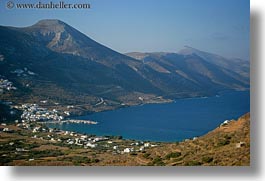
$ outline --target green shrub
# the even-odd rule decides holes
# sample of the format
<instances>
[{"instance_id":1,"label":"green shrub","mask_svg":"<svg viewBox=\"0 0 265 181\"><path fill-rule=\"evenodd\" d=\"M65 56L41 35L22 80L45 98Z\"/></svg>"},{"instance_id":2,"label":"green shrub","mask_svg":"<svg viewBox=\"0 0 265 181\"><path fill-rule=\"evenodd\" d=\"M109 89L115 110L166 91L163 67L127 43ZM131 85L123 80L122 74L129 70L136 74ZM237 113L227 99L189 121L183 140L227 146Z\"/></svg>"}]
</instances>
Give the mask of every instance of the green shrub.
<instances>
[{"instance_id":1,"label":"green shrub","mask_svg":"<svg viewBox=\"0 0 265 181\"><path fill-rule=\"evenodd\" d=\"M156 157L152 162L153 165L158 166L163 166L166 164L162 161L161 157Z\"/></svg>"},{"instance_id":2,"label":"green shrub","mask_svg":"<svg viewBox=\"0 0 265 181\"><path fill-rule=\"evenodd\" d=\"M48 157L55 157L63 155L63 153L61 151L57 150L45 150L41 151L31 151L29 152L29 156L30 158L34 158L37 159L35 158Z\"/></svg>"},{"instance_id":3,"label":"green shrub","mask_svg":"<svg viewBox=\"0 0 265 181\"><path fill-rule=\"evenodd\" d=\"M180 156L181 156L181 152L174 152L167 154L165 157L165 159L176 158Z\"/></svg>"},{"instance_id":4,"label":"green shrub","mask_svg":"<svg viewBox=\"0 0 265 181\"><path fill-rule=\"evenodd\" d=\"M92 158L91 163L96 163L100 162L100 160L96 158L97 159L93 159Z\"/></svg>"},{"instance_id":5,"label":"green shrub","mask_svg":"<svg viewBox=\"0 0 265 181\"><path fill-rule=\"evenodd\" d=\"M10 161L11 163L12 159L8 157L1 157L0 160L0 166L2 166L7 165Z\"/></svg>"},{"instance_id":6,"label":"green shrub","mask_svg":"<svg viewBox=\"0 0 265 181\"><path fill-rule=\"evenodd\" d=\"M185 165L186 166L198 166L202 165L202 163L197 161L188 161L190 162L186 162Z\"/></svg>"},{"instance_id":7,"label":"green shrub","mask_svg":"<svg viewBox=\"0 0 265 181\"><path fill-rule=\"evenodd\" d=\"M147 159L149 158L151 154L150 153L146 153L142 155L144 156L143 157Z\"/></svg>"},{"instance_id":8,"label":"green shrub","mask_svg":"<svg viewBox=\"0 0 265 181\"><path fill-rule=\"evenodd\" d=\"M202 158L202 162L207 163L209 163L213 161L213 157L209 157L207 156Z\"/></svg>"},{"instance_id":9,"label":"green shrub","mask_svg":"<svg viewBox=\"0 0 265 181\"><path fill-rule=\"evenodd\" d=\"M137 156L138 154L134 152L130 153L131 156Z\"/></svg>"},{"instance_id":10,"label":"green shrub","mask_svg":"<svg viewBox=\"0 0 265 181\"><path fill-rule=\"evenodd\" d=\"M230 144L230 141L227 139L222 139L224 140L220 140L217 145L218 146L224 146Z\"/></svg>"},{"instance_id":11,"label":"green shrub","mask_svg":"<svg viewBox=\"0 0 265 181\"><path fill-rule=\"evenodd\" d=\"M223 137L227 140L230 140L232 137L228 135L226 135Z\"/></svg>"}]
</instances>

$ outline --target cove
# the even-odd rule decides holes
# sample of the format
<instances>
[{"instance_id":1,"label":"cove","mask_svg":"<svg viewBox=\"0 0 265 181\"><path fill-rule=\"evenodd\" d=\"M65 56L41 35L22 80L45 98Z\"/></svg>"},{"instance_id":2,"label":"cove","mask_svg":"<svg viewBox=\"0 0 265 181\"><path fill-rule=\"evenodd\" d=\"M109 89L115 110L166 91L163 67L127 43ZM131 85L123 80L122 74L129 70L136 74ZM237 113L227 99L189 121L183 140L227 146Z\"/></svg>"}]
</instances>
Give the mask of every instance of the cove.
<instances>
[{"instance_id":1,"label":"cove","mask_svg":"<svg viewBox=\"0 0 265 181\"><path fill-rule=\"evenodd\" d=\"M170 142L181 141L185 139L201 136L218 127L223 121L237 118L250 111L250 91L234 91L224 93L218 96L199 98L179 99L171 103L159 104L149 104L119 109L111 111L101 112L79 117L76 117L76 119L96 121L100 123L96 125L78 124L69 123L61 124L46 124L52 128L58 128L62 130L73 131L81 133L92 134L100 136L113 135L120 135L126 139L130 139L148 141Z\"/></svg>"}]
</instances>

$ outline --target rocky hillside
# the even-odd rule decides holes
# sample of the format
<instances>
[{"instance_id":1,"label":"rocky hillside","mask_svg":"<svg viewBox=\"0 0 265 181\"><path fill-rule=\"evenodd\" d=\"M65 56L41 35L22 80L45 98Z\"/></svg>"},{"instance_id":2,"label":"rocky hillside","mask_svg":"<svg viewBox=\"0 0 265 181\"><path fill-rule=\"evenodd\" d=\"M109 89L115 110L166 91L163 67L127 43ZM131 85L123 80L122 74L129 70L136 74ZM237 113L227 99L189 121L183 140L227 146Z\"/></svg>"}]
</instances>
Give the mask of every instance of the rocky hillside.
<instances>
[{"instance_id":1,"label":"rocky hillside","mask_svg":"<svg viewBox=\"0 0 265 181\"><path fill-rule=\"evenodd\" d=\"M210 132L204 136L197 138L195 138L178 143L165 145L165 148L156 148L151 151L144 154L143 156L149 158L149 165L171 165L176 166L180 165L189 166L196 166L200 165L207 166L250 166L250 114L248 113L237 120L233 120L227 121L214 130Z\"/></svg>"},{"instance_id":2,"label":"rocky hillside","mask_svg":"<svg viewBox=\"0 0 265 181\"><path fill-rule=\"evenodd\" d=\"M250 115L249 113L236 120L226 121L216 129L201 137L197 138L188 139L182 142L172 143L144 142L132 140L126 140L116 137L112 137L105 141L96 142L97 147L86 147L70 144L66 141L80 139L80 135L72 135L62 132L56 130L52 131L39 131L43 125L35 125L32 122L28 129L14 124L10 125L0 125L0 165L29 165L33 166L40 165L67 166L71 165L82 166L164 166L241 166L250 166ZM35 128L33 132L31 128Z\"/></svg>"},{"instance_id":3,"label":"rocky hillside","mask_svg":"<svg viewBox=\"0 0 265 181\"><path fill-rule=\"evenodd\" d=\"M222 59L223 64L213 62L214 56L204 55L197 53L164 53L146 54L133 58L119 53L98 43L64 22L57 20L42 20L37 23L29 27L20 28L0 26L0 76L9 81L18 89L1 93L0 100L11 101L17 103L26 102L38 103L43 100L48 100L49 106L60 105L75 105L83 110L98 111L116 108L131 105L153 102L164 102L171 99L200 96L209 96L214 95L223 90L240 90L249 88L248 63L242 64L242 61L229 61ZM101 104L97 104L102 102L102 98L105 101Z\"/></svg>"}]
</instances>

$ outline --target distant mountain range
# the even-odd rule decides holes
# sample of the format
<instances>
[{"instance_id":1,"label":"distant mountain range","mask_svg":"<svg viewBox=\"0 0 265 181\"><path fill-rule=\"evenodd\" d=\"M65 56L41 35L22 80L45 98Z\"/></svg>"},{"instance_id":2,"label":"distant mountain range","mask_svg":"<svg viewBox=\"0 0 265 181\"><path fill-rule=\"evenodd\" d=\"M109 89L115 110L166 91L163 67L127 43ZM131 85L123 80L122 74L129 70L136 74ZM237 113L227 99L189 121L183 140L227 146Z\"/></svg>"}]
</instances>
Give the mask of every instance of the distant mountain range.
<instances>
[{"instance_id":1,"label":"distant mountain range","mask_svg":"<svg viewBox=\"0 0 265 181\"><path fill-rule=\"evenodd\" d=\"M249 61L238 59L227 59L221 56L201 51L190 47L186 47L177 53L166 53L162 52L146 53L141 53L137 52L127 53L127 55L134 58L142 61L145 65L158 72L167 75L168 79L162 83L170 83L172 87L173 85L177 86L173 88L172 93L180 93L173 91L179 86L183 87L188 84L190 85L188 89L184 90L195 88L194 92L212 93L217 92L221 90L228 89L243 89L249 86ZM177 85L173 83L178 82Z\"/></svg>"},{"instance_id":2,"label":"distant mountain range","mask_svg":"<svg viewBox=\"0 0 265 181\"><path fill-rule=\"evenodd\" d=\"M216 55L198 50L190 47L186 47L178 53L139 53L135 52L124 55L110 49L98 43L72 27L61 21L57 20L42 20L32 26L23 28L9 27L0 26L0 75L13 82L17 89L9 92L0 94L1 100L10 100L16 102L38 102L45 99L55 103L64 104L86 105L86 109L97 111L119 107L122 105L133 105L151 102L161 102L171 99L200 96L207 96L214 95L221 91L228 90L244 90L249 88L249 61L238 59L229 59ZM103 99L104 104L97 104Z\"/></svg>"}]
</instances>

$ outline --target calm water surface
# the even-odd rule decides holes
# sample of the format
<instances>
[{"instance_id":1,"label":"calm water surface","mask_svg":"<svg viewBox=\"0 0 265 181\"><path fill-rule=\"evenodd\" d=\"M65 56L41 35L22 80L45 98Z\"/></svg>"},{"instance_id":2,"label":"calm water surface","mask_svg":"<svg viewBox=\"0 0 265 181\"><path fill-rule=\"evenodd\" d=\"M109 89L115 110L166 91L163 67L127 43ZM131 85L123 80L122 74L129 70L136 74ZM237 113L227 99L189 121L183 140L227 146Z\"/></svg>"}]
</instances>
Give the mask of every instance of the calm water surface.
<instances>
[{"instance_id":1,"label":"calm water surface","mask_svg":"<svg viewBox=\"0 0 265 181\"><path fill-rule=\"evenodd\" d=\"M49 127L55 127L64 130L73 131L81 133L100 135L121 135L127 139L144 140L170 142L173 141L180 141L184 139L203 135L215 128L226 119L235 119L244 114L250 111L250 95L249 91L238 91L236 92L229 92L216 97L202 98L195 98L176 100L175 102L163 104L150 104L125 108L112 111L96 113L90 115L78 117L75 119L93 120L100 123L96 125L72 124L48 124Z\"/></svg>"}]
</instances>

